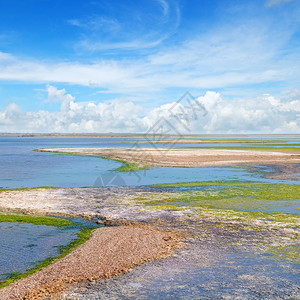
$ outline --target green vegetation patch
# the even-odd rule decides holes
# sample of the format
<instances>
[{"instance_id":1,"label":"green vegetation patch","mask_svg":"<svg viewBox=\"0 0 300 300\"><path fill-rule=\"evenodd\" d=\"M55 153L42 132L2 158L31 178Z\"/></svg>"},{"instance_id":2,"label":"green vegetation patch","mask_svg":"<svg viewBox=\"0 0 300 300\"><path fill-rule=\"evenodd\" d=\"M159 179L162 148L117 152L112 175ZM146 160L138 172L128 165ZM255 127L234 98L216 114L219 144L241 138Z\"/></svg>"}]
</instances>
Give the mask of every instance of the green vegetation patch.
<instances>
[{"instance_id":1,"label":"green vegetation patch","mask_svg":"<svg viewBox=\"0 0 300 300\"><path fill-rule=\"evenodd\" d=\"M257 145L249 146L189 146L181 147L179 148L188 149L207 149L226 150L237 150L256 151L261 151L280 152L294 153L298 153L300 152L300 148L293 147L289 147L287 143L286 145L287 146L278 148L270 146L261 146Z\"/></svg>"},{"instance_id":2,"label":"green vegetation patch","mask_svg":"<svg viewBox=\"0 0 300 300\"><path fill-rule=\"evenodd\" d=\"M113 171L120 172L134 172L142 170L146 170L150 168L148 165L145 165L137 163L133 163L122 160L111 158L106 155L92 155L69 152L51 151L45 151L42 149L36 149L32 151L43 152L47 152L60 154L65 155L70 155L85 156L100 157L103 159L113 160L119 162L123 164L123 165L118 168L113 170Z\"/></svg>"},{"instance_id":3,"label":"green vegetation patch","mask_svg":"<svg viewBox=\"0 0 300 300\"><path fill-rule=\"evenodd\" d=\"M169 192L168 197L162 197L159 199L150 198L144 201L146 205L155 205L183 207L198 207L210 209L222 209L240 211L260 211L272 209L278 211L285 207L298 206L300 199L300 185L276 184L271 184L252 182L226 181L218 181L214 182L193 182L156 185L158 187L184 187L189 188L200 187L197 190L189 189L187 191Z\"/></svg>"},{"instance_id":4,"label":"green vegetation patch","mask_svg":"<svg viewBox=\"0 0 300 300\"><path fill-rule=\"evenodd\" d=\"M174 183L156 184L151 186L156 187L196 187L215 186L220 186L224 187L233 186L247 186L250 184L259 184L259 182L247 181L225 181L221 180L219 181L204 181L198 182L200 181L192 182L186 182Z\"/></svg>"},{"instance_id":5,"label":"green vegetation patch","mask_svg":"<svg viewBox=\"0 0 300 300\"><path fill-rule=\"evenodd\" d=\"M94 227L82 226L80 231L77 233L77 237L71 241L68 245L59 247L59 256L49 258L38 263L35 267L30 269L25 273L13 273L9 274L8 279L0 282L0 289L18 280L28 276L38 271L52 263L52 262L61 258L65 256L73 250L78 246L82 244L89 239ZM66 227L74 225L81 226L69 220L61 218L42 216L13 215L11 214L0 214L0 222L8 222L31 223L37 225L44 225L60 227Z\"/></svg>"},{"instance_id":6,"label":"green vegetation patch","mask_svg":"<svg viewBox=\"0 0 300 300\"><path fill-rule=\"evenodd\" d=\"M122 163L122 166L118 167L117 169L113 169L112 171L121 172L134 172L142 170L146 170L150 168L150 166L141 164L139 163L133 163L123 160L111 158L105 155L102 155L104 156L100 156L104 159L113 160Z\"/></svg>"},{"instance_id":7,"label":"green vegetation patch","mask_svg":"<svg viewBox=\"0 0 300 300\"><path fill-rule=\"evenodd\" d=\"M25 215L5 214L0 214L0 222L11 222L26 223L30 223L36 225L43 225L59 227L68 226L73 225L73 224L70 220L62 218L51 217L45 216L37 216Z\"/></svg>"},{"instance_id":8,"label":"green vegetation patch","mask_svg":"<svg viewBox=\"0 0 300 300\"><path fill-rule=\"evenodd\" d=\"M204 139L190 138L186 138L186 140L194 140L198 142L217 143L260 143L258 144L265 143L285 143L289 141L285 140L263 140L245 139Z\"/></svg>"},{"instance_id":9,"label":"green vegetation patch","mask_svg":"<svg viewBox=\"0 0 300 300\"><path fill-rule=\"evenodd\" d=\"M58 187L50 186L39 186L41 187L36 187L28 188L30 187L20 188L10 188L6 189L4 188L0 188L0 192L3 191L16 191L27 190L42 189L58 189Z\"/></svg>"},{"instance_id":10,"label":"green vegetation patch","mask_svg":"<svg viewBox=\"0 0 300 300\"><path fill-rule=\"evenodd\" d=\"M131 163L123 161L120 161L124 164L122 166L114 170L114 171L121 172L133 172L142 170L146 170L150 168L148 165L143 165L136 163Z\"/></svg>"},{"instance_id":11,"label":"green vegetation patch","mask_svg":"<svg viewBox=\"0 0 300 300\"><path fill-rule=\"evenodd\" d=\"M116 142L119 144L133 144L148 143L150 142L155 144L156 143L167 143L165 144L172 143L176 143L180 144L185 142L189 143L193 142L194 143L245 143L250 144L248 143L261 144L272 144L276 143L280 145L289 141L283 140L264 140L242 139L210 139L188 138L170 138L172 139L164 138L159 138L155 139L148 137L150 138L140 139L137 141L130 141Z\"/></svg>"},{"instance_id":12,"label":"green vegetation patch","mask_svg":"<svg viewBox=\"0 0 300 300\"><path fill-rule=\"evenodd\" d=\"M291 245L287 246L283 246L273 247L266 252L266 255L270 255L274 257L277 260L285 260L289 261L293 263L300 263L300 247L297 245Z\"/></svg>"}]
</instances>

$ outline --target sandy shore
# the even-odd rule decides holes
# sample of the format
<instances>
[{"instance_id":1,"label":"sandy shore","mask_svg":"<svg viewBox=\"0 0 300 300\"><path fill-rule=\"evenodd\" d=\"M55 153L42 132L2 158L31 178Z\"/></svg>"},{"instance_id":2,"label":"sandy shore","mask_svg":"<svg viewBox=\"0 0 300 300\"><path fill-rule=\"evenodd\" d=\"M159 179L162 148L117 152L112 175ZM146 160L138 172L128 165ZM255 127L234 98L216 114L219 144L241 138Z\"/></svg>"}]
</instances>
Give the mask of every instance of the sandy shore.
<instances>
[{"instance_id":1,"label":"sandy shore","mask_svg":"<svg viewBox=\"0 0 300 300\"><path fill-rule=\"evenodd\" d=\"M169 256L179 244L179 240L174 233L159 230L148 227L118 226L120 227L110 227L100 228L93 232L91 238L68 255L36 273L13 284L5 288L0 290L0 297L2 300L19 299L44 299L47 295L52 297L56 294L63 291L68 284L80 281L91 281L100 278L106 278L130 271L131 267L144 263L148 261Z\"/></svg>"},{"instance_id":2,"label":"sandy shore","mask_svg":"<svg viewBox=\"0 0 300 300\"><path fill-rule=\"evenodd\" d=\"M49 152L55 152L99 156L106 157L112 159L125 161L131 163L138 163L142 165L157 166L180 167L191 167L214 166L225 166L239 164L289 163L300 163L300 154L293 154L277 152L247 151L238 150L192 149L178 149L156 148L57 148L53 149L41 149L38 151Z\"/></svg>"},{"instance_id":3,"label":"sandy shore","mask_svg":"<svg viewBox=\"0 0 300 300\"><path fill-rule=\"evenodd\" d=\"M298 299L299 293L298 287L291 279L297 276L289 262L272 260L272 263L255 258L256 253L263 254L274 246L292 246L298 243L295 233L296 229L258 219L250 220L223 216L203 212L199 216L199 211L187 208L183 210L164 210L147 207L135 200L142 198L167 199L174 194L145 187L139 188L125 187L119 188L101 187L103 188L33 189L14 191L0 191L0 210L22 211L31 214L55 214L74 216L83 216L115 222L147 224L154 227L126 226L100 228L91 239L64 258L39 272L0 291L0 299L17 299L11 295L27 295L27 299L33 299L49 293L56 296L64 287L68 289L54 299L72 300L77 299L144 299L161 298L166 291L177 294L183 298L188 295L195 300L212 293L214 299L224 297L231 299L233 294L245 299L254 299L258 294L267 299L274 296ZM153 259L169 255L178 243L178 238L168 231L179 232L185 238L185 246L176 250L176 254L162 260ZM123 275L107 279L102 278L125 271ZM138 264L143 264L127 273L131 266ZM240 261L242 255L246 264ZM153 229L153 227L163 229L164 231ZM92 282L86 280L100 278ZM153 261L146 264L142 263L149 260ZM228 285L232 286L229 290L225 289ZM278 269L278 275L273 273ZM25 290L32 290L29 294Z\"/></svg>"}]
</instances>

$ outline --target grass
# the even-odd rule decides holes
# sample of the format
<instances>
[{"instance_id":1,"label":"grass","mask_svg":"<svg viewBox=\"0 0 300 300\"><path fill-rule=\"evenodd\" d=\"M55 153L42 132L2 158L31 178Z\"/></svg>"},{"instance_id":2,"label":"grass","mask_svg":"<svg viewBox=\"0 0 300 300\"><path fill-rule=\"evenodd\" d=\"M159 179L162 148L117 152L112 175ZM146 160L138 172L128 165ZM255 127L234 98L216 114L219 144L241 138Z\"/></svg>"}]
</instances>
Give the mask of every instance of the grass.
<instances>
[{"instance_id":1,"label":"grass","mask_svg":"<svg viewBox=\"0 0 300 300\"><path fill-rule=\"evenodd\" d=\"M38 263L35 267L28 270L24 273L13 273L9 274L8 279L0 281L0 289L18 280L26 277L44 268L56 260L60 259L68 254L78 246L82 244L88 240L94 228L86 227L86 226L81 228L81 231L77 233L77 237L70 242L67 246L63 246L59 247L59 256L49 258ZM5 214L0 216L0 222L10 222L31 223L37 225L46 225L60 227L65 227L76 224L70 221L70 220L52 217L37 216L13 215Z\"/></svg>"}]
</instances>

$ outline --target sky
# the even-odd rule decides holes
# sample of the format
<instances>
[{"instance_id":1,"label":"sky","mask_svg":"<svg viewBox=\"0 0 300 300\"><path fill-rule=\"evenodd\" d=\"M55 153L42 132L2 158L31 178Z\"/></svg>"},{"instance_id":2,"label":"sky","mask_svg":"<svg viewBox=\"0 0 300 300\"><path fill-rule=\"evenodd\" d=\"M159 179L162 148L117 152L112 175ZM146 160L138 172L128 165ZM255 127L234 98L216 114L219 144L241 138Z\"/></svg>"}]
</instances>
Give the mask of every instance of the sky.
<instances>
[{"instance_id":1,"label":"sky","mask_svg":"<svg viewBox=\"0 0 300 300\"><path fill-rule=\"evenodd\" d=\"M112 1L106 0L0 0L0 132L41 133L51 132L74 133L97 133L116 132L149 133L158 129L179 134L200 133L300 133L300 0L116 0Z\"/></svg>"}]
</instances>

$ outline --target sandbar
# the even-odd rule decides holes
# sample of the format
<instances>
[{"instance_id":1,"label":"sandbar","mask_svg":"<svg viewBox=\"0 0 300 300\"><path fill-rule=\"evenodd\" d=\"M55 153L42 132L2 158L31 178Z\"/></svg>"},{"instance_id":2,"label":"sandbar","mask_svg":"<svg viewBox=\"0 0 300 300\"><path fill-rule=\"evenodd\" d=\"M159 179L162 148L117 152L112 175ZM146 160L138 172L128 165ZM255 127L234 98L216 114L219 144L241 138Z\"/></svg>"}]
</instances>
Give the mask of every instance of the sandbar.
<instances>
[{"instance_id":1,"label":"sandbar","mask_svg":"<svg viewBox=\"0 0 300 300\"><path fill-rule=\"evenodd\" d=\"M119 226L115 227L109 227L99 228L94 231L90 239L85 243L66 256L34 274L4 288L0 290L0 297L2 300L15 299L43 299L61 292L66 289L67 285L79 281L91 281L100 278L106 278L118 275L130 271L132 267L155 259L167 257L172 254L174 249L178 247L179 241L177 235L171 232L155 229L148 226Z\"/></svg>"},{"instance_id":2,"label":"sandbar","mask_svg":"<svg viewBox=\"0 0 300 300\"><path fill-rule=\"evenodd\" d=\"M195 167L218 166L225 166L241 164L255 164L288 163L300 163L300 153L290 153L276 152L241 150L191 149L184 149L156 148L158 147L146 148L133 147L131 148L62 148L40 149L37 151L46 152L54 152L81 155L99 156L115 160L125 161L129 163L137 163L141 165L171 167Z\"/></svg>"}]
</instances>

